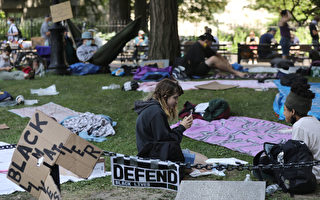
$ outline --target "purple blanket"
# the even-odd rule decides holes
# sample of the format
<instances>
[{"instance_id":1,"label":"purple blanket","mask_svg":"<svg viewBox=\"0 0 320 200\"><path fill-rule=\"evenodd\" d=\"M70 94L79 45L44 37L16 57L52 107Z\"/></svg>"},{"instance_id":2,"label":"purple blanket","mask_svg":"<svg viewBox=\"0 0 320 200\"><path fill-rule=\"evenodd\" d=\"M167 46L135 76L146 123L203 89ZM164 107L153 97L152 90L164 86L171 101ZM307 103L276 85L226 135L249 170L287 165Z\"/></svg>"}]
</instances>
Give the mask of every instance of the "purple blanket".
<instances>
[{"instance_id":1,"label":"purple blanket","mask_svg":"<svg viewBox=\"0 0 320 200\"><path fill-rule=\"evenodd\" d=\"M264 142L278 143L291 139L291 132L288 132L289 126L274 122L263 120L245 117L230 117L229 119L213 120L212 122L204 121L206 120L195 119L191 128L187 129L184 133L184 135L193 139L225 147L239 152L248 154L254 157L259 151L263 150L263 146ZM278 131L280 130L288 130L286 131Z\"/></svg>"}]
</instances>

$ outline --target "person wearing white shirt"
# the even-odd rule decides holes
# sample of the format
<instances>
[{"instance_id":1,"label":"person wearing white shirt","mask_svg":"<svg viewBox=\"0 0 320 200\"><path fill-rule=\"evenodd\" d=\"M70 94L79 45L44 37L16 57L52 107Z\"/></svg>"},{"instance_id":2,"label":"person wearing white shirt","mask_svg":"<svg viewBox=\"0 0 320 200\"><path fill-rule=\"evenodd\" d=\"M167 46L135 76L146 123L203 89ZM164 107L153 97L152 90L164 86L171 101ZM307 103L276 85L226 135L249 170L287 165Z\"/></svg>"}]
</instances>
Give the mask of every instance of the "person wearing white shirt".
<instances>
[{"instance_id":1,"label":"person wearing white shirt","mask_svg":"<svg viewBox=\"0 0 320 200\"><path fill-rule=\"evenodd\" d=\"M12 42L14 41L18 41L18 33L19 35L18 29L14 23L14 19L13 18L9 18L7 21L7 23L9 26L8 32L7 33L8 41Z\"/></svg>"},{"instance_id":2,"label":"person wearing white shirt","mask_svg":"<svg viewBox=\"0 0 320 200\"><path fill-rule=\"evenodd\" d=\"M300 140L304 142L308 147L312 153L315 160L320 160L320 121L313 116L309 116L308 113L311 109L312 103L312 99L315 98L315 94L309 89L311 85L299 83L294 83L291 87L291 91L287 97L284 106L284 113L286 121L293 124L292 129L292 140ZM316 178L318 183L320 183L320 166L314 166L312 171Z\"/></svg>"},{"instance_id":3,"label":"person wearing white shirt","mask_svg":"<svg viewBox=\"0 0 320 200\"><path fill-rule=\"evenodd\" d=\"M89 62L89 61L97 50L98 50L98 48L97 46L93 44L93 37L91 32L83 32L82 35L82 45L78 47L76 52L78 59L82 62Z\"/></svg>"}]
</instances>

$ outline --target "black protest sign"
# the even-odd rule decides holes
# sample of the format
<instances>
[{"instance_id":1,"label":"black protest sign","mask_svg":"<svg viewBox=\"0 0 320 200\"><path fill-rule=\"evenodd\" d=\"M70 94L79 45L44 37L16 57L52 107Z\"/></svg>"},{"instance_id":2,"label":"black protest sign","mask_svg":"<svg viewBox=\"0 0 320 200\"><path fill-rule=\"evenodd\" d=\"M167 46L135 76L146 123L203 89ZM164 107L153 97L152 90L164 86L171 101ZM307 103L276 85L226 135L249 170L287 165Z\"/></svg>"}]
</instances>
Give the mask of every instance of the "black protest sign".
<instances>
[{"instance_id":1,"label":"black protest sign","mask_svg":"<svg viewBox=\"0 0 320 200\"><path fill-rule=\"evenodd\" d=\"M28 124L21 136L13 155L10 167L9 168L7 177L34 196L40 199L61 199L60 193L51 176L50 177L51 168L55 163L83 178L88 178L92 171L97 161L102 153L100 149L85 140L74 134L49 117L39 111L37 111Z\"/></svg>"},{"instance_id":2,"label":"black protest sign","mask_svg":"<svg viewBox=\"0 0 320 200\"><path fill-rule=\"evenodd\" d=\"M111 159L112 184L116 186L135 187L140 187L155 188L171 190L177 191L179 186L180 180L180 170L182 170L178 164L170 162L158 161L155 162L150 160L144 160L136 158L113 156Z\"/></svg>"}]
</instances>

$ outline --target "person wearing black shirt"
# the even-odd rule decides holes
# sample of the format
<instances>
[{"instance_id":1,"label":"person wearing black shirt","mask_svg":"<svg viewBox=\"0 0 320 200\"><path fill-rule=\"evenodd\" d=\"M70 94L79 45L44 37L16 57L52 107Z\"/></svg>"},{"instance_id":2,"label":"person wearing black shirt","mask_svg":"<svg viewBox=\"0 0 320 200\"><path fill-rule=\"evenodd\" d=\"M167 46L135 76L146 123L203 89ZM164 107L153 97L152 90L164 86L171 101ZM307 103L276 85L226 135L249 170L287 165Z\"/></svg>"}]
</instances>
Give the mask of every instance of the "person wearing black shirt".
<instances>
[{"instance_id":1,"label":"person wearing black shirt","mask_svg":"<svg viewBox=\"0 0 320 200\"><path fill-rule=\"evenodd\" d=\"M310 34L312 38L312 44L314 45L315 49L319 49L319 37L318 33L319 31L317 29L317 25L320 20L320 16L315 16L314 20L312 20L309 26Z\"/></svg>"},{"instance_id":2,"label":"person wearing black shirt","mask_svg":"<svg viewBox=\"0 0 320 200\"><path fill-rule=\"evenodd\" d=\"M234 70L228 61L223 57L211 48L212 42L214 41L214 37L208 33L206 33L200 36L199 35L199 40L192 45L183 58L183 62L182 64L186 69L186 73L189 77L196 76L202 76L207 75L210 70L214 68L224 71L232 73L239 77L244 77L246 74L239 71Z\"/></svg>"}]
</instances>

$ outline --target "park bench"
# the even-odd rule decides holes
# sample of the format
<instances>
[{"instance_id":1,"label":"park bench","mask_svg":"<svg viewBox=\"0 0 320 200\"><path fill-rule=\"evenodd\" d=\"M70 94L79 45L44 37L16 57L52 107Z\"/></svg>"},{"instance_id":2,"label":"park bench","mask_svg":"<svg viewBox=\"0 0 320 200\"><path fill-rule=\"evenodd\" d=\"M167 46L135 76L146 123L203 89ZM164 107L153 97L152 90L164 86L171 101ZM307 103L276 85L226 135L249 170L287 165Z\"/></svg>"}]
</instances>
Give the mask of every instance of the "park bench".
<instances>
[{"instance_id":1,"label":"park bench","mask_svg":"<svg viewBox=\"0 0 320 200\"><path fill-rule=\"evenodd\" d=\"M255 46L258 48L259 46L262 47L266 47L271 49L271 51L278 52L278 56L281 57L281 46L278 44L270 44L272 45L266 44L259 44L255 45L251 44L244 44L238 43L238 54L237 52L238 58L238 63L240 63L242 59L243 60L247 60L253 58L254 52L253 53L254 50L258 51L258 49L251 49L250 47ZM295 45L291 45L290 50L290 59L294 62L302 62L306 59L309 59L308 53L312 50L313 50L313 45L309 44L297 44ZM269 62L273 59L271 58L260 58L258 55L257 60L259 62Z\"/></svg>"},{"instance_id":2,"label":"park bench","mask_svg":"<svg viewBox=\"0 0 320 200\"><path fill-rule=\"evenodd\" d=\"M137 60L135 61L142 60L140 61L148 60L148 53L149 47L148 45L142 46L131 46L129 45L124 48L124 49L119 55L117 58L119 60L123 62L126 61L132 61ZM230 56L231 54L227 49L227 44L214 44L213 43L212 48L216 48L218 53L225 57ZM191 41L180 45L181 53L182 56L185 55L194 42L195 41ZM136 57L134 57L135 51L136 53Z\"/></svg>"}]
</instances>

